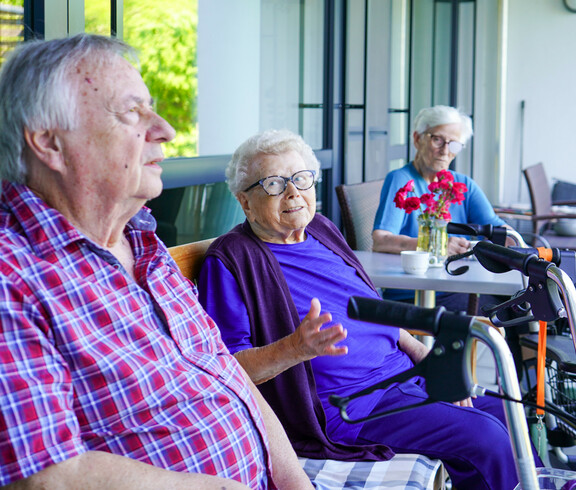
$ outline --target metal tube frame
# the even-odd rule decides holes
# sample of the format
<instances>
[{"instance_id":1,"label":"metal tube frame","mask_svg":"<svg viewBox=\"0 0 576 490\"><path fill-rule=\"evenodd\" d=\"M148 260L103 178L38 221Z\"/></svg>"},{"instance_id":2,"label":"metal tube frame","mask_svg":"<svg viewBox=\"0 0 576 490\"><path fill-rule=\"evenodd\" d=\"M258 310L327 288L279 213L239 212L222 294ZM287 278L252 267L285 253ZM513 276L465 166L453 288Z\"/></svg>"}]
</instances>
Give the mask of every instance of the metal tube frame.
<instances>
[{"instance_id":1,"label":"metal tube frame","mask_svg":"<svg viewBox=\"0 0 576 490\"><path fill-rule=\"evenodd\" d=\"M505 400L504 404L506 419L509 430L516 467L522 490L528 490L539 489L538 479L531 446L525 412L521 403ZM513 357L503 337L498 330L485 324L475 318L471 323L470 330L471 337L478 339L488 345L494 354L501 392L516 400L521 400L521 393Z\"/></svg>"},{"instance_id":2,"label":"metal tube frame","mask_svg":"<svg viewBox=\"0 0 576 490\"><path fill-rule=\"evenodd\" d=\"M519 403L513 401L505 400L504 405L506 418L522 490L539 489L538 479L532 453L528 428L523 406ZM484 342L494 353L501 391L513 399L521 400L521 393L513 357L503 337L497 330L486 325L478 320L474 319L470 327L470 336ZM575 349L576 351L576 289L570 277L557 266L551 265L546 271L548 279L558 286L564 301L565 309L558 313L566 315Z\"/></svg>"},{"instance_id":3,"label":"metal tube frame","mask_svg":"<svg viewBox=\"0 0 576 490\"><path fill-rule=\"evenodd\" d=\"M576 318L576 289L568 274L556 266L552 265L547 270L547 277L557 285L563 298L565 307L565 311L560 313L566 315L568 322L573 343L576 351L576 326L575 322Z\"/></svg>"},{"instance_id":4,"label":"metal tube frame","mask_svg":"<svg viewBox=\"0 0 576 490\"><path fill-rule=\"evenodd\" d=\"M512 229L506 228L506 235L511 238L516 242L517 246L524 248L528 248L528 246L525 242L522 237L516 230Z\"/></svg>"}]
</instances>

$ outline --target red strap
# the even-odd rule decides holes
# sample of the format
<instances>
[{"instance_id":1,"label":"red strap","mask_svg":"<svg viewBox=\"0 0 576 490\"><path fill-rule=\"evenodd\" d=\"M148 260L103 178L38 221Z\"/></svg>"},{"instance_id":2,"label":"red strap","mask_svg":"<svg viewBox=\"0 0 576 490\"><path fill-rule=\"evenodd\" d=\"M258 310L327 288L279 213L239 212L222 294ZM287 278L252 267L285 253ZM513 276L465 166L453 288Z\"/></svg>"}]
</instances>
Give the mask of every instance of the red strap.
<instances>
[{"instance_id":1,"label":"red strap","mask_svg":"<svg viewBox=\"0 0 576 490\"><path fill-rule=\"evenodd\" d=\"M544 397L545 371L546 347L547 333L547 323L544 321L539 321L539 337L538 344L537 367L537 405L544 406L545 401ZM536 412L537 415L543 415L544 411L538 408Z\"/></svg>"}]
</instances>

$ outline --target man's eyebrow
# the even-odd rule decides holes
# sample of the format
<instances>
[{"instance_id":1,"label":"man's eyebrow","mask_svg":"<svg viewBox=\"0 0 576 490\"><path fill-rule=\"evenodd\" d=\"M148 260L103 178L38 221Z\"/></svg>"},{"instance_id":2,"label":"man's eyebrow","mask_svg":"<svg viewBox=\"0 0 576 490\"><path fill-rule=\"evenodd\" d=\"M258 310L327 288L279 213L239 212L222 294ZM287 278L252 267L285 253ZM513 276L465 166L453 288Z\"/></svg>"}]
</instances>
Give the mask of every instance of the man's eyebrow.
<instances>
[{"instance_id":1,"label":"man's eyebrow","mask_svg":"<svg viewBox=\"0 0 576 490\"><path fill-rule=\"evenodd\" d=\"M148 100L147 100L139 96L131 95L127 98L128 103L129 102L135 102L137 105L142 106L146 105L149 107L154 107L155 101L151 96Z\"/></svg>"}]
</instances>

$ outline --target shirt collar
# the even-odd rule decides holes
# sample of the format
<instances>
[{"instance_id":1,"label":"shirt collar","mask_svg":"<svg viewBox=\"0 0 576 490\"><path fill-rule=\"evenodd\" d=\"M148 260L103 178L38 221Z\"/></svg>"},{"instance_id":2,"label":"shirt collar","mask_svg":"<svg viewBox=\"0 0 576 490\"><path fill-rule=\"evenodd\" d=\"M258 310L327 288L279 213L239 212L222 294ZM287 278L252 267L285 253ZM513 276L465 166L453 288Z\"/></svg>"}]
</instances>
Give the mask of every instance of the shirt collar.
<instances>
[{"instance_id":1,"label":"shirt collar","mask_svg":"<svg viewBox=\"0 0 576 490\"><path fill-rule=\"evenodd\" d=\"M24 234L37 252L41 254L64 248L75 241L91 241L79 231L57 210L49 206L25 185L7 182L2 182L2 192L0 198L0 207L6 211L10 212L21 227ZM156 231L156 222L148 208L144 207L128 222L127 231Z\"/></svg>"}]
</instances>

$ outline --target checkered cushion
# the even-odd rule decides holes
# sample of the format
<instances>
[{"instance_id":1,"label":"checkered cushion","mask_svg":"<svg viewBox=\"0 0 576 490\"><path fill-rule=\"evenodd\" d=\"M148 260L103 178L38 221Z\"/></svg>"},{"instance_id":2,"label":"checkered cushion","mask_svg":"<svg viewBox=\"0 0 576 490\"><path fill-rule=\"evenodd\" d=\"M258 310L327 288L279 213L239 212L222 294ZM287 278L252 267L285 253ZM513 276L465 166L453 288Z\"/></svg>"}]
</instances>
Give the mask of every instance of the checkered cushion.
<instances>
[{"instance_id":1,"label":"checkered cushion","mask_svg":"<svg viewBox=\"0 0 576 490\"><path fill-rule=\"evenodd\" d=\"M318 490L355 489L403 489L418 490L425 489L436 490L444 488L444 472L442 464L439 460L432 460L422 455L406 454L399 454L387 461L347 462L331 460L320 460L299 458L300 462L306 473Z\"/></svg>"}]
</instances>

